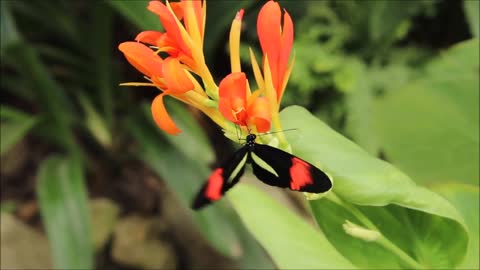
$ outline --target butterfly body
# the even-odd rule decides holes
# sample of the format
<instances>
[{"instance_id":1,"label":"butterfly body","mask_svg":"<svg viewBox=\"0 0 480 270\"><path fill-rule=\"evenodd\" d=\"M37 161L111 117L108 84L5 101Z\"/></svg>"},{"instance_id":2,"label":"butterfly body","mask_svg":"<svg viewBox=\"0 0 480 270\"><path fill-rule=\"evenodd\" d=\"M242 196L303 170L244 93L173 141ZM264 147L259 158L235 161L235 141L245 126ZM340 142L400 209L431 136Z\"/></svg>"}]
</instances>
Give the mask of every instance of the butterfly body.
<instances>
[{"instance_id":1,"label":"butterfly body","mask_svg":"<svg viewBox=\"0 0 480 270\"><path fill-rule=\"evenodd\" d=\"M219 167L214 170L200 190L193 202L192 209L199 209L219 199L231 188L239 181L244 172L245 164L251 164L255 176L261 181L268 185L284 188L288 188L295 191L314 193L324 193L331 189L332 183L329 177L323 172L310 163L279 149L266 145L255 143L256 135L250 133L246 138L246 142L243 147L236 151L233 156Z\"/></svg>"}]
</instances>

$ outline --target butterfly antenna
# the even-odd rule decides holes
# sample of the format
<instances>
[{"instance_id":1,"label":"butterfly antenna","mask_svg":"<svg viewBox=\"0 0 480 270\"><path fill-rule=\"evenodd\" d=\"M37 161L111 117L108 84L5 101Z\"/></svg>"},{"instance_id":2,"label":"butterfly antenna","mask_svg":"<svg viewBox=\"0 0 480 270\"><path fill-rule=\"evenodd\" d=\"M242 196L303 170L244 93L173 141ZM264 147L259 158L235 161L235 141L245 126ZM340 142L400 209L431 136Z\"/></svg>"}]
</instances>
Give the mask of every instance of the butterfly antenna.
<instances>
[{"instance_id":1,"label":"butterfly antenna","mask_svg":"<svg viewBox=\"0 0 480 270\"><path fill-rule=\"evenodd\" d=\"M290 128L292 129L287 129L283 130L270 132L259 134L257 135L260 136L272 134L283 132L290 131L295 131L299 129L296 128Z\"/></svg>"}]
</instances>

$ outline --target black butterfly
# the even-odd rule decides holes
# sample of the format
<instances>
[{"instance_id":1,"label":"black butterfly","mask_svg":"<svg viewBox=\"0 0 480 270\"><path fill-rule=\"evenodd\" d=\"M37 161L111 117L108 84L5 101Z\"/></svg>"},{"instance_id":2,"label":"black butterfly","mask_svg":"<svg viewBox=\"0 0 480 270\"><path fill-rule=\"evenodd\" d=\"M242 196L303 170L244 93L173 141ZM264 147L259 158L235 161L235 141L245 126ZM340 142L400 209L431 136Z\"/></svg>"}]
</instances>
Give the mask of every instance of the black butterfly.
<instances>
[{"instance_id":1,"label":"black butterfly","mask_svg":"<svg viewBox=\"0 0 480 270\"><path fill-rule=\"evenodd\" d=\"M214 170L193 201L192 208L196 210L201 208L214 201L218 200L231 188L237 183L244 172L245 164L250 163L252 166L254 175L260 180L266 184L283 188L288 188L295 191L314 193L323 193L329 191L332 187L332 181L325 173L317 168L313 165L295 156L276 148L266 145L255 143L256 135L250 133L246 138L246 142L244 146L234 153L234 155L221 166Z\"/></svg>"}]
</instances>

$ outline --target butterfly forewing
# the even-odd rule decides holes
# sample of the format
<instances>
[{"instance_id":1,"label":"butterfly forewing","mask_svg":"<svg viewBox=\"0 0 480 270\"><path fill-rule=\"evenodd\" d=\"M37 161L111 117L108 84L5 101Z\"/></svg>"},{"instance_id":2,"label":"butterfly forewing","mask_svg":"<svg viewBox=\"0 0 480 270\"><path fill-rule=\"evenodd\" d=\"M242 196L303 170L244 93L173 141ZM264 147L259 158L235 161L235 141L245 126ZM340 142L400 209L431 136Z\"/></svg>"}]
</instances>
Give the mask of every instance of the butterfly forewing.
<instances>
[{"instance_id":1,"label":"butterfly forewing","mask_svg":"<svg viewBox=\"0 0 480 270\"><path fill-rule=\"evenodd\" d=\"M212 202L220 199L223 195L223 194L237 183L244 172L245 165L247 161L248 148L244 146L240 149L228 160L212 172L206 182L202 187L192 204L192 209L198 209L207 205Z\"/></svg>"},{"instance_id":2,"label":"butterfly forewing","mask_svg":"<svg viewBox=\"0 0 480 270\"><path fill-rule=\"evenodd\" d=\"M299 158L281 150L267 145L256 144L251 152L251 160L253 171L256 177L263 182L269 185L292 189L290 190L314 193L322 193L331 189L332 183L329 177L323 172L311 164Z\"/></svg>"}]
</instances>

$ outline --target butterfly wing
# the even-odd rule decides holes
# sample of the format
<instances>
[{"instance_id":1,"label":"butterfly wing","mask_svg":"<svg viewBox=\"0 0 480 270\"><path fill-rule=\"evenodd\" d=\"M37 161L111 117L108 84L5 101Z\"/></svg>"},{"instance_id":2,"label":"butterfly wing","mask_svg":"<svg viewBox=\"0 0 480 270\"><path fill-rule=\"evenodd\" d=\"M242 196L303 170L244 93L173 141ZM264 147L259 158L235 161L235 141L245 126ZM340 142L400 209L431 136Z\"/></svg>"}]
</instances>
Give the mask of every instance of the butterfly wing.
<instances>
[{"instance_id":1,"label":"butterfly wing","mask_svg":"<svg viewBox=\"0 0 480 270\"><path fill-rule=\"evenodd\" d=\"M200 190L192 203L192 208L196 210L201 208L209 204L214 201L219 200L224 194L227 191L235 185L240 179L244 172L245 165L247 161L248 148L244 146L236 152L235 152L233 156L219 167L214 170Z\"/></svg>"},{"instance_id":2,"label":"butterfly wing","mask_svg":"<svg viewBox=\"0 0 480 270\"><path fill-rule=\"evenodd\" d=\"M332 185L331 179L322 171L317 168L313 165L295 156L276 148L267 145L255 144L253 151L251 153L251 160L253 172L258 179L269 185L285 188L288 188L292 190L313 193L323 193L331 189Z\"/></svg>"}]
</instances>

